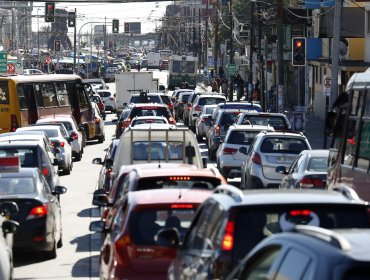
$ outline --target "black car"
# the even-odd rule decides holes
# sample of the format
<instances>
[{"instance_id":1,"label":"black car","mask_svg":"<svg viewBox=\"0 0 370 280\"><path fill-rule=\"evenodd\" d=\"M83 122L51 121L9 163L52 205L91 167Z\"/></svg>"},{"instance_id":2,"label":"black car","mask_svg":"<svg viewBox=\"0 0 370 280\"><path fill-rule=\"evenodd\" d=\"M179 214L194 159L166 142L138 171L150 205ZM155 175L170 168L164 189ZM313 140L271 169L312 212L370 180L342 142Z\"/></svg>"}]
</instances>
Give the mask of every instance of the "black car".
<instances>
[{"instance_id":1,"label":"black car","mask_svg":"<svg viewBox=\"0 0 370 280\"><path fill-rule=\"evenodd\" d=\"M275 235L259 243L248 256L243 259L240 263L227 278L228 280L239 279L262 279L257 276L263 275L263 279L299 279L311 280L318 279L324 280L335 279L341 280L350 279L370 279L370 248L364 244L370 244L370 231L353 229L331 231L316 227L306 226L296 226L292 231ZM279 275L279 278L274 278L273 275Z\"/></svg>"},{"instance_id":2,"label":"black car","mask_svg":"<svg viewBox=\"0 0 370 280\"><path fill-rule=\"evenodd\" d=\"M203 279L224 279L253 248L263 239L274 234L290 230L297 225L306 225L317 226L329 229L342 229L355 228L362 229L370 227L368 217L368 203L357 199L346 191L346 195L336 191L306 190L292 190L288 191L278 190L242 191L232 186L218 186L212 196L205 201L198 209L183 243L180 247L176 258L169 269L169 279L189 279L196 278L196 275L203 275ZM158 243L178 247L180 238L175 230L168 229L158 235Z\"/></svg>"},{"instance_id":3,"label":"black car","mask_svg":"<svg viewBox=\"0 0 370 280\"><path fill-rule=\"evenodd\" d=\"M62 230L61 209L59 199L59 195L66 192L66 188L61 186L55 186L53 192L44 177L37 168L19 168L18 171L14 170L10 172L1 173L0 182L0 202L15 202L19 208L19 212L10 218L19 223L19 227L14 235L14 242L13 249L21 251L43 251L48 258L55 258L57 254L57 248L62 247Z\"/></svg>"}]
</instances>

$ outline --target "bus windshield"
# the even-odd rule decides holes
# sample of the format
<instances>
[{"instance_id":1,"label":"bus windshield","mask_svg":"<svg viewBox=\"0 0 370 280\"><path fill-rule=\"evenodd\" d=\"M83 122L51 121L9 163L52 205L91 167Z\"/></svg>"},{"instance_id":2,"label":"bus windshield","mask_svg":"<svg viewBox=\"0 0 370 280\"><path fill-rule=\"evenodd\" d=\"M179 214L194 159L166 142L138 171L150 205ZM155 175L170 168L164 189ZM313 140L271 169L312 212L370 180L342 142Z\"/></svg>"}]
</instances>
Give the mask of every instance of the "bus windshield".
<instances>
[{"instance_id":1,"label":"bus windshield","mask_svg":"<svg viewBox=\"0 0 370 280\"><path fill-rule=\"evenodd\" d=\"M173 61L172 72L175 73L194 73L195 71L195 62L193 61Z\"/></svg>"}]
</instances>

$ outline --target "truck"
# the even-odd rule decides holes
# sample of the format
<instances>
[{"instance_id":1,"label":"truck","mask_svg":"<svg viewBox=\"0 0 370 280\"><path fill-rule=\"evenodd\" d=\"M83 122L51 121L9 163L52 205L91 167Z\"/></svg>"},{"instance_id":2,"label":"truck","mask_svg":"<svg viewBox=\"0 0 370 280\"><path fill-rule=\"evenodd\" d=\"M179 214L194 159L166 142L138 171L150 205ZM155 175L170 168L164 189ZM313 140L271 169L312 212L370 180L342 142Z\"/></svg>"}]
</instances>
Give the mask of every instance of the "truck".
<instances>
[{"instance_id":1,"label":"truck","mask_svg":"<svg viewBox=\"0 0 370 280\"><path fill-rule=\"evenodd\" d=\"M116 92L117 110L117 114L120 114L127 104L130 98L133 93L148 92L155 91L153 79L153 72L122 72L115 75Z\"/></svg>"},{"instance_id":2,"label":"truck","mask_svg":"<svg viewBox=\"0 0 370 280\"><path fill-rule=\"evenodd\" d=\"M160 59L160 54L155 52L149 52L147 55L147 69L159 69Z\"/></svg>"}]
</instances>

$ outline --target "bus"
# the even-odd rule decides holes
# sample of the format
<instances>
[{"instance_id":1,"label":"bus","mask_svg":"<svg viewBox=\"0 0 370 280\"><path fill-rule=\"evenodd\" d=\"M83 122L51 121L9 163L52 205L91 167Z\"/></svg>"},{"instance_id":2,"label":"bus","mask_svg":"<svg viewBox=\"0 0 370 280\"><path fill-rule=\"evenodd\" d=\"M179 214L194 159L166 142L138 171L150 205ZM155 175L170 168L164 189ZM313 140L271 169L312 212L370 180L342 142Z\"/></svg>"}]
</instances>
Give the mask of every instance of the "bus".
<instances>
[{"instance_id":1,"label":"bus","mask_svg":"<svg viewBox=\"0 0 370 280\"><path fill-rule=\"evenodd\" d=\"M45 75L28 75L6 76L0 76L0 133L3 133L15 131L18 127L22 127L31 124L35 124L37 120L45 116L64 114L72 115L81 128L85 132L87 140L95 138L95 120L94 111L90 102L86 89L90 85L85 85L80 77L76 75L58 74Z\"/></svg>"},{"instance_id":2,"label":"bus","mask_svg":"<svg viewBox=\"0 0 370 280\"><path fill-rule=\"evenodd\" d=\"M351 188L356 191L360 198L366 201L370 201L370 101L370 67L367 71L360 73L355 73L347 83L345 92L339 95L333 105L333 110L327 114L326 129L327 134L332 137L329 155L328 180L327 183L330 190L338 186L342 186Z\"/></svg>"},{"instance_id":3,"label":"bus","mask_svg":"<svg viewBox=\"0 0 370 280\"><path fill-rule=\"evenodd\" d=\"M196 89L197 69L198 58L191 56L185 56L173 55L170 57L169 66L168 89L173 91L176 87L180 87L182 82L186 82L188 84L188 88L192 89Z\"/></svg>"}]
</instances>

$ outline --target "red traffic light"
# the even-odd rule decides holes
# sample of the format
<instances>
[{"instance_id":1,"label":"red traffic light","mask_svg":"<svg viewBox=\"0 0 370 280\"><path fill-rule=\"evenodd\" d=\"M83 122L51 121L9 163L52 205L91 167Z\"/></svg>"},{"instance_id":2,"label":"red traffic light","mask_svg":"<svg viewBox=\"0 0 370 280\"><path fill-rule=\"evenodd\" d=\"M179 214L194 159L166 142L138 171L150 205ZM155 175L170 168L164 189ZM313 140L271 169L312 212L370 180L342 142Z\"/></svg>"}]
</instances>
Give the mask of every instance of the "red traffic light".
<instances>
[{"instance_id":1,"label":"red traffic light","mask_svg":"<svg viewBox=\"0 0 370 280\"><path fill-rule=\"evenodd\" d=\"M302 47L302 41L296 41L296 47Z\"/></svg>"}]
</instances>

